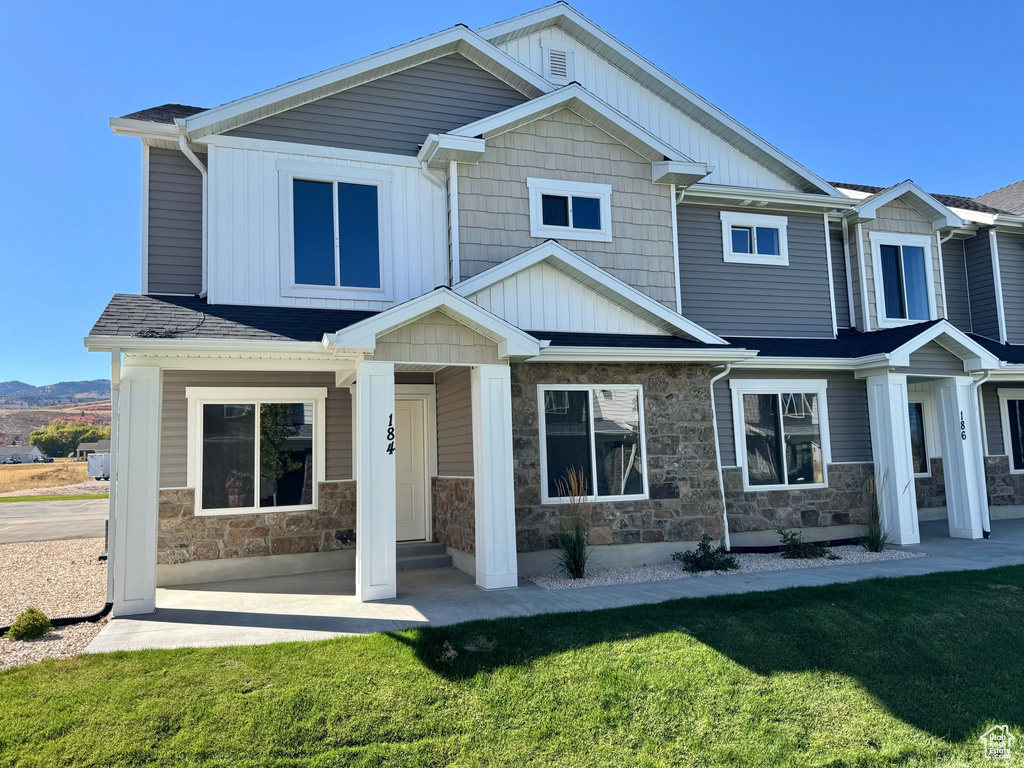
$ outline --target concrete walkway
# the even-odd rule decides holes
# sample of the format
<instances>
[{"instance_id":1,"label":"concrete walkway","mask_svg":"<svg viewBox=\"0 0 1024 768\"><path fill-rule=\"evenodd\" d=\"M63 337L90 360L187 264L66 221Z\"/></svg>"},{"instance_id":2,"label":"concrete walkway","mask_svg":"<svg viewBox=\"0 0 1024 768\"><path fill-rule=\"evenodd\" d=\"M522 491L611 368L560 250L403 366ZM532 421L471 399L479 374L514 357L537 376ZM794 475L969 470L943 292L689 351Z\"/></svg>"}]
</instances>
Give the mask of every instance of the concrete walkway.
<instances>
[{"instance_id":1,"label":"concrete walkway","mask_svg":"<svg viewBox=\"0 0 1024 768\"><path fill-rule=\"evenodd\" d=\"M156 614L112 620L88 647L87 652L162 648L239 645L328 638L336 636L457 623L472 620L603 609L686 598L848 582L877 577L893 577L1024 564L1024 520L994 521L992 539L973 541L947 538L946 522L921 524L923 543L907 549L927 553L928 557L745 574L734 573L699 578L555 591L548 591L522 580L518 589L492 592L477 590L471 577L455 569L399 572L397 600L361 604L354 599L354 572L330 572L158 589Z\"/></svg>"},{"instance_id":2,"label":"concrete walkway","mask_svg":"<svg viewBox=\"0 0 1024 768\"><path fill-rule=\"evenodd\" d=\"M73 500L9 502L0 503L0 544L67 539L104 537L105 528L104 521L108 518L109 503L107 499Z\"/></svg>"}]
</instances>

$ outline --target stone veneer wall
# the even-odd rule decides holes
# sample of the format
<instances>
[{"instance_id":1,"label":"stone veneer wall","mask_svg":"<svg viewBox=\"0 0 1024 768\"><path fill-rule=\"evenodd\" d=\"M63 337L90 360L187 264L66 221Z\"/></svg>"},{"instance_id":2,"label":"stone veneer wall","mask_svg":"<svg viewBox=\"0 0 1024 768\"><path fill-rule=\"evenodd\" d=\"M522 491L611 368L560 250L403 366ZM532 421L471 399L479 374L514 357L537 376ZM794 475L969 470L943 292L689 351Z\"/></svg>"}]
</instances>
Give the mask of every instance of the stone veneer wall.
<instances>
[{"instance_id":1,"label":"stone veneer wall","mask_svg":"<svg viewBox=\"0 0 1024 768\"><path fill-rule=\"evenodd\" d=\"M743 491L741 468L728 468L724 470L724 479L729 527L731 533L807 527L866 523L870 514L872 493L870 483L873 473L873 463L858 464L828 464L828 488L772 491Z\"/></svg>"},{"instance_id":2,"label":"stone veneer wall","mask_svg":"<svg viewBox=\"0 0 1024 768\"><path fill-rule=\"evenodd\" d=\"M643 389L649 500L589 504L590 543L594 545L699 540L704 532L718 539L721 535L722 508L715 451L708 365L660 364L530 364L511 365L511 380L517 548L521 553L553 548L569 507L541 504L540 444L537 384L642 384Z\"/></svg>"},{"instance_id":3,"label":"stone veneer wall","mask_svg":"<svg viewBox=\"0 0 1024 768\"><path fill-rule=\"evenodd\" d=\"M162 565L221 559L332 551L350 548L355 546L356 487L354 482L324 482L319 484L318 509L313 511L293 512L264 512L248 514L198 516L194 515L194 489L161 489L159 496L159 516L157 562Z\"/></svg>"},{"instance_id":4,"label":"stone veneer wall","mask_svg":"<svg viewBox=\"0 0 1024 768\"><path fill-rule=\"evenodd\" d=\"M1011 506L1024 505L1024 474L1015 474L1010 472L1010 460L1008 456L987 456L985 460L986 479L989 503L990 506Z\"/></svg>"},{"instance_id":5,"label":"stone veneer wall","mask_svg":"<svg viewBox=\"0 0 1024 768\"><path fill-rule=\"evenodd\" d=\"M475 519L474 482L473 478L459 478L433 477L432 482L432 490L434 533L435 541L457 550L475 555Z\"/></svg>"},{"instance_id":6,"label":"stone veneer wall","mask_svg":"<svg viewBox=\"0 0 1024 768\"><path fill-rule=\"evenodd\" d=\"M916 500L918 508L937 508L946 506L946 498L942 458L934 458L930 460L931 477L915 477Z\"/></svg>"}]
</instances>

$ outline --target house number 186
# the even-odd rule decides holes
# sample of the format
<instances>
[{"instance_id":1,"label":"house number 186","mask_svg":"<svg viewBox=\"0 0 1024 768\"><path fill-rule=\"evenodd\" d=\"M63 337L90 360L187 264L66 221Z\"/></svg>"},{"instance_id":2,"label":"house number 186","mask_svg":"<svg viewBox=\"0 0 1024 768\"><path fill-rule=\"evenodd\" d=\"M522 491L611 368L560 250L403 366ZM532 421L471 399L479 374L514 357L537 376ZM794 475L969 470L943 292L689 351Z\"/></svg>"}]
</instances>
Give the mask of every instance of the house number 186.
<instances>
[{"instance_id":1,"label":"house number 186","mask_svg":"<svg viewBox=\"0 0 1024 768\"><path fill-rule=\"evenodd\" d=\"M393 413L389 417L389 424L387 430L387 434L386 438L388 442L387 450L386 451L389 456L395 453L395 429L393 423Z\"/></svg>"},{"instance_id":2,"label":"house number 186","mask_svg":"<svg viewBox=\"0 0 1024 768\"><path fill-rule=\"evenodd\" d=\"M960 411L960 423L961 439L965 441L967 440L966 428L965 423L964 416L962 411Z\"/></svg>"}]
</instances>

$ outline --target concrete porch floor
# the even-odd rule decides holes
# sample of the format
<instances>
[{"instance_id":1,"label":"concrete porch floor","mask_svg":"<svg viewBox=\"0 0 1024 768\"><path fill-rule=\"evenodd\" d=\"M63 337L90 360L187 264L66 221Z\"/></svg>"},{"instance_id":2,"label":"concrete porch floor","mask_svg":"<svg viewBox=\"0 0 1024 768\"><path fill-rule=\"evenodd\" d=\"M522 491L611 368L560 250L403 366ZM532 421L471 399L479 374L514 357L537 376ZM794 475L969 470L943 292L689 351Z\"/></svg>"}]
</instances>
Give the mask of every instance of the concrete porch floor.
<instances>
[{"instance_id":1,"label":"concrete porch floor","mask_svg":"<svg viewBox=\"0 0 1024 768\"><path fill-rule=\"evenodd\" d=\"M315 639L456 623L470 620L604 609L693 597L849 582L876 577L893 577L1024 564L1024 520L993 521L992 539L973 541L949 538L945 520L921 523L922 544L906 548L930 555L924 558L747 574L727 574L711 577L556 591L544 590L522 579L518 589L487 592L477 589L471 576L453 569L398 572L398 598L374 603L360 603L354 599L354 571L337 571L157 589L157 611L152 615L112 619L88 647L86 652L256 644Z\"/></svg>"}]
</instances>

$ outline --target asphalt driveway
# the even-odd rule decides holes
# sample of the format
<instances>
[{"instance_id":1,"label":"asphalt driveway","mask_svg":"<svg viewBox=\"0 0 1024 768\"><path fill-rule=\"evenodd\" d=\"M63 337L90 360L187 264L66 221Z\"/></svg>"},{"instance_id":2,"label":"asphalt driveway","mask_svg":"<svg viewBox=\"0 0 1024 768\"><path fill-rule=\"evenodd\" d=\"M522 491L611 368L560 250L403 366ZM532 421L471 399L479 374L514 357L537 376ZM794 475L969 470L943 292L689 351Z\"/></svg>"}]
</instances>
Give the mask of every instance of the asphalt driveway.
<instances>
[{"instance_id":1,"label":"asphalt driveway","mask_svg":"<svg viewBox=\"0 0 1024 768\"><path fill-rule=\"evenodd\" d=\"M108 515L109 503L107 499L22 502L0 504L0 544L63 539L97 538L104 536L104 522Z\"/></svg>"}]
</instances>

